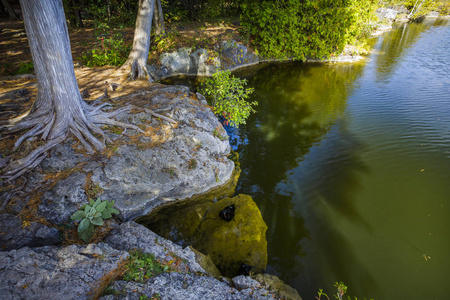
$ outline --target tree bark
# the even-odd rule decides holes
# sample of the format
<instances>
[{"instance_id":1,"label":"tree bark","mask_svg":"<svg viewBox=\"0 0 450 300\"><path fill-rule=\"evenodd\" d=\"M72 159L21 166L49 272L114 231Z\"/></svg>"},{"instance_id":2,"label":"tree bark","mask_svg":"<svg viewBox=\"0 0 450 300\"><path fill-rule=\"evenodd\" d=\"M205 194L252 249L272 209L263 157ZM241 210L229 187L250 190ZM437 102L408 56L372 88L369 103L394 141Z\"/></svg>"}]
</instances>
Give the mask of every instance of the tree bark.
<instances>
[{"instance_id":1,"label":"tree bark","mask_svg":"<svg viewBox=\"0 0 450 300\"><path fill-rule=\"evenodd\" d=\"M127 60L121 68L122 69L131 67L130 75L130 79L135 80L141 78L150 78L146 67L150 45L150 41L152 21L153 14L154 12L155 0L139 0L139 6L132 49Z\"/></svg>"},{"instance_id":2,"label":"tree bark","mask_svg":"<svg viewBox=\"0 0 450 300\"><path fill-rule=\"evenodd\" d=\"M138 127L116 121L110 118L121 112L129 111L132 107L125 107L112 112L102 112L101 108L108 104L103 104L98 107L89 106L82 99L78 87L74 70L66 21L62 1L58 0L20 0L25 23L25 27L33 59L38 88L38 94L32 108L25 114L14 119L0 124L0 132L15 132L26 129L30 129L16 141L14 148L17 149L24 140L37 136L46 141L46 144L36 149L23 158L10 162L5 168L1 177L11 181L38 165L47 155L48 150L62 142L70 132L79 140L88 152L92 153L94 149L99 150L105 148L105 143L96 138L91 132L101 135L104 139L108 140L98 125L103 124L117 125L141 131Z\"/></svg>"},{"instance_id":3,"label":"tree bark","mask_svg":"<svg viewBox=\"0 0 450 300\"><path fill-rule=\"evenodd\" d=\"M85 26L84 25L82 19L80 7L81 6L79 2L75 0L72 0L72 5L74 16L75 21L76 19L76 26L81 28Z\"/></svg>"},{"instance_id":4,"label":"tree bark","mask_svg":"<svg viewBox=\"0 0 450 300\"><path fill-rule=\"evenodd\" d=\"M158 35L165 35L165 31L164 16L162 11L161 0L156 0L157 3L155 5L157 4L157 10L155 7L154 12L154 16L155 34Z\"/></svg>"}]
</instances>

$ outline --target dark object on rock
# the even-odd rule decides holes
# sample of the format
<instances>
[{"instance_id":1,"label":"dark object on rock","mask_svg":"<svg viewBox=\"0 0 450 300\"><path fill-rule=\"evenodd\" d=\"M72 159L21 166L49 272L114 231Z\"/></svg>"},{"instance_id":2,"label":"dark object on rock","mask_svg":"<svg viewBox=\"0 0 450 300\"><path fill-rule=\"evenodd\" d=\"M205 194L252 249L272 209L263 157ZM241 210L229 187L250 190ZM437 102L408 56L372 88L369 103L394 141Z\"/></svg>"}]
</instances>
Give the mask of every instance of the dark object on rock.
<instances>
[{"instance_id":1,"label":"dark object on rock","mask_svg":"<svg viewBox=\"0 0 450 300\"><path fill-rule=\"evenodd\" d=\"M222 210L220 211L219 216L222 219L228 222L229 222L234 218L235 212L235 205L233 204L226 207Z\"/></svg>"},{"instance_id":2,"label":"dark object on rock","mask_svg":"<svg viewBox=\"0 0 450 300\"><path fill-rule=\"evenodd\" d=\"M84 89L81 93L82 100L83 99L88 99L90 97L90 93L89 93L88 89Z\"/></svg>"},{"instance_id":3,"label":"dark object on rock","mask_svg":"<svg viewBox=\"0 0 450 300\"><path fill-rule=\"evenodd\" d=\"M59 243L59 231L55 228L49 227L42 224L33 222L25 225L28 225L24 228L22 222L18 217L8 214L0 214L0 249L1 251L17 249L21 248L25 246L32 247L38 247L48 245L53 245Z\"/></svg>"},{"instance_id":4,"label":"dark object on rock","mask_svg":"<svg viewBox=\"0 0 450 300\"><path fill-rule=\"evenodd\" d=\"M252 272L253 267L249 265L242 263L244 264L241 264L239 271L239 275L243 275L246 276L250 275L251 270Z\"/></svg>"}]
</instances>

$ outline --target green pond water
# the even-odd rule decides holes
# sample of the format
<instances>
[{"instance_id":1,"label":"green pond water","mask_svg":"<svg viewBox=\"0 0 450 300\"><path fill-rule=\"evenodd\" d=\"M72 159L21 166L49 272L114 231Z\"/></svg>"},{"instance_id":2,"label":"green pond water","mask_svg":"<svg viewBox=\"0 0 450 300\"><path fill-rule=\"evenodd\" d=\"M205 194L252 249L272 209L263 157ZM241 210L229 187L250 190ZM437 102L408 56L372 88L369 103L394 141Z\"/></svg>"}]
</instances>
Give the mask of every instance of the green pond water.
<instances>
[{"instance_id":1,"label":"green pond water","mask_svg":"<svg viewBox=\"0 0 450 300\"><path fill-rule=\"evenodd\" d=\"M450 299L450 27L448 22L438 20L417 24L403 25L373 40L374 50L364 63L331 65L293 63L268 65L257 70L249 70L235 74L247 78L255 92L252 98L258 101L257 112L239 129L228 129L232 146L239 153L242 171L235 194L249 194L257 204L267 225L268 257L267 272L277 275L299 291L304 300L314 299L320 287L330 295L335 292L334 282L343 281L348 287L348 294L363 298L388 299Z\"/></svg>"}]
</instances>

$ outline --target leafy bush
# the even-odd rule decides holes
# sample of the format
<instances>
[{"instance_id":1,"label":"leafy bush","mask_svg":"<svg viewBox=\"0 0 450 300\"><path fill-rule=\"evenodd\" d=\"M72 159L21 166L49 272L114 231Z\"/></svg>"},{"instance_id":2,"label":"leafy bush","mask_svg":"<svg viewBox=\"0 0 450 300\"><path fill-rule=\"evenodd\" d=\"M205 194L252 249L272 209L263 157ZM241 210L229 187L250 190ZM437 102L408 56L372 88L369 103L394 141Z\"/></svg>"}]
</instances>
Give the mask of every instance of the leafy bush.
<instances>
[{"instance_id":1,"label":"leafy bush","mask_svg":"<svg viewBox=\"0 0 450 300\"><path fill-rule=\"evenodd\" d=\"M432 11L436 11L440 13L442 15L447 15L450 7L450 5L448 2L431 0L418 1L412 0L406 0L403 4L407 9L413 12L412 18L419 18L428 14L428 13Z\"/></svg>"},{"instance_id":2,"label":"leafy bush","mask_svg":"<svg viewBox=\"0 0 450 300\"><path fill-rule=\"evenodd\" d=\"M92 237L94 233L95 229L94 225L103 226L103 220L111 218L113 214L120 214L117 210L113 208L114 204L114 201L110 202L105 200L106 201L102 201L99 197L96 201L89 199L90 203L84 205L71 216L71 219L75 221L81 220L78 226L78 233L80 238L87 243Z\"/></svg>"},{"instance_id":3,"label":"leafy bush","mask_svg":"<svg viewBox=\"0 0 450 300\"><path fill-rule=\"evenodd\" d=\"M127 60L128 54L131 50L131 45L125 45L122 37L119 33L109 38L99 37L100 43L96 48L91 50L85 55L81 58L88 67L102 66L109 65L116 66L120 66Z\"/></svg>"},{"instance_id":4,"label":"leafy bush","mask_svg":"<svg viewBox=\"0 0 450 300\"><path fill-rule=\"evenodd\" d=\"M175 48L176 43L175 42L176 38L180 35L176 29L173 29L169 31L166 31L165 35L157 35L152 33L151 46L151 50L154 51L164 52Z\"/></svg>"},{"instance_id":5,"label":"leafy bush","mask_svg":"<svg viewBox=\"0 0 450 300\"><path fill-rule=\"evenodd\" d=\"M230 70L225 71L219 71L213 74L211 78L206 79L204 83L204 88L200 90L210 102L215 114L224 118L224 124L226 125L231 124L237 127L241 124L245 124L249 114L256 111L252 107L258 104L256 101L252 102L245 101L254 90L253 88L245 88L247 81L232 76Z\"/></svg>"},{"instance_id":6,"label":"leafy bush","mask_svg":"<svg viewBox=\"0 0 450 300\"><path fill-rule=\"evenodd\" d=\"M328 57L332 54L341 52L346 44L351 44L357 39L362 39L369 36L373 25L371 21L375 18L374 10L375 10L374 0L311 0L305 1L297 0L264 1L254 0L245 0L242 7L243 12L241 18L243 27L254 37L254 42L262 54L268 57L279 58L292 57L303 60L310 57L319 58Z\"/></svg>"}]
</instances>

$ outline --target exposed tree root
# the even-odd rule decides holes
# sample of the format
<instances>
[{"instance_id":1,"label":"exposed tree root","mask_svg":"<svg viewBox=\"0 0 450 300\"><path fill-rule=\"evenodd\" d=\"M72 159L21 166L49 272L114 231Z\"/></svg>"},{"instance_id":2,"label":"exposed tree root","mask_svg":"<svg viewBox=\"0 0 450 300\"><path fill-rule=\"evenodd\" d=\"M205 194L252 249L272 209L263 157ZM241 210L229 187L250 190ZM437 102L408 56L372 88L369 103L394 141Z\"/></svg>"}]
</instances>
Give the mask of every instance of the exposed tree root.
<instances>
[{"instance_id":1,"label":"exposed tree root","mask_svg":"<svg viewBox=\"0 0 450 300\"><path fill-rule=\"evenodd\" d=\"M139 59L129 59L119 68L118 72L119 74L123 74L128 73L129 79L131 80L144 79L148 79L149 82L153 82L153 80L147 69L146 63L142 62L141 63Z\"/></svg>"},{"instance_id":2,"label":"exposed tree root","mask_svg":"<svg viewBox=\"0 0 450 300\"><path fill-rule=\"evenodd\" d=\"M88 153L92 153L96 150L103 150L105 147L105 141L110 143L110 140L99 126L104 125L113 125L143 133L144 131L137 126L114 120L113 117L121 113L131 111L132 109L143 110L157 117L172 123L177 123L169 118L159 115L148 109L144 108L140 108L133 105L128 105L112 111L105 112L100 109L110 104L103 103L96 106L90 106L83 101L81 106L83 110L81 114L75 112L65 128L58 128L55 124L56 116L53 110L49 110L45 113L42 109L34 112L28 112L24 115L9 121L7 124L0 124L0 132L11 133L27 129L30 129L27 132L18 138L14 145L14 151L27 139L38 137L46 142L44 145L40 146L24 157L13 161L8 158L2 159L0 167L4 167L0 178L12 181L19 177L26 172L38 166L47 155L48 151L60 143L71 133L79 140ZM94 134L100 135L103 140L99 140Z\"/></svg>"}]
</instances>

